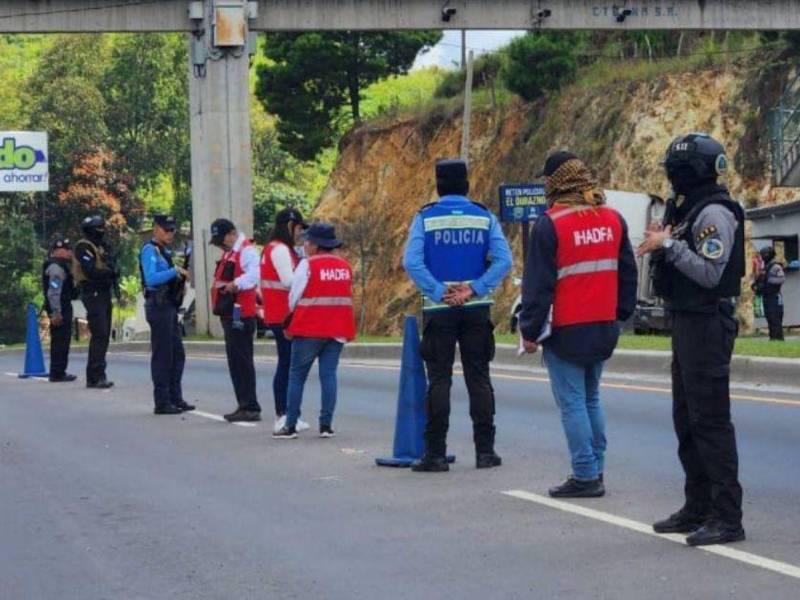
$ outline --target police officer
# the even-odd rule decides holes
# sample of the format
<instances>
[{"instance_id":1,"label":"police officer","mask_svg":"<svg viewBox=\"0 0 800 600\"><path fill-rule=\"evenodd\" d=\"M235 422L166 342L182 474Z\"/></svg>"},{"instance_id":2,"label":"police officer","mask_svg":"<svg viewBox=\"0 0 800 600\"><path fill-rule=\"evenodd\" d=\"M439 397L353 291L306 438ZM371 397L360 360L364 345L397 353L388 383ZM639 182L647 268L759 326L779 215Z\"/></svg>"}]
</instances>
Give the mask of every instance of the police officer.
<instances>
[{"instance_id":1,"label":"police officer","mask_svg":"<svg viewBox=\"0 0 800 600\"><path fill-rule=\"evenodd\" d=\"M69 239L60 235L56 235L51 245L49 257L44 263L42 271L42 286L45 299L45 309L50 319L50 363L49 382L71 382L76 380L76 376L66 372L71 342L73 313L72 304L76 292L71 271L72 251Z\"/></svg>"},{"instance_id":2,"label":"police officer","mask_svg":"<svg viewBox=\"0 0 800 600\"><path fill-rule=\"evenodd\" d=\"M501 465L501 459L494 451L495 431L494 420L495 402L488 366L494 355L493 325L490 319L491 294L511 269L512 257L508 244L494 215L483 206L468 200L469 187L467 164L461 160L443 160L437 162L435 169L439 201L423 207L413 221L402 264L423 295L424 329L420 352L426 364L429 380L426 402L425 456L411 467L416 471L447 471L446 438L449 425L451 383L456 343L459 347L464 374L469 394L477 468L489 468Z\"/></svg>"},{"instance_id":3,"label":"police officer","mask_svg":"<svg viewBox=\"0 0 800 600\"><path fill-rule=\"evenodd\" d=\"M762 295L765 315L769 330L769 340L774 341L784 341L783 326L784 307L781 288L786 278L783 266L776 258L776 253L773 247L769 246L761 249L760 254L765 266L755 282L756 291Z\"/></svg>"},{"instance_id":4,"label":"police officer","mask_svg":"<svg viewBox=\"0 0 800 600\"><path fill-rule=\"evenodd\" d=\"M84 236L75 247L76 266L73 270L73 275L87 313L87 320L91 336L87 360L86 377L88 388L105 389L112 387L114 383L106 378L106 355L110 339L112 314L112 293L116 288L119 275L110 248L105 240L105 221L101 215L93 215L85 218L80 225Z\"/></svg>"},{"instance_id":5,"label":"police officer","mask_svg":"<svg viewBox=\"0 0 800 600\"><path fill-rule=\"evenodd\" d=\"M154 217L153 238L141 248L139 263L145 299L146 318L151 330L151 373L154 389L154 415L172 415L192 410L196 407L183 400L181 381L185 362L185 356L178 316L179 301L178 296L179 284L188 278L188 271L173 264L171 245L174 241L176 222L172 216L158 215Z\"/></svg>"},{"instance_id":6,"label":"police officer","mask_svg":"<svg viewBox=\"0 0 800 600\"><path fill-rule=\"evenodd\" d=\"M254 245L236 227L230 220L222 218L214 221L211 226L211 243L224 251L215 271L211 296L214 315L219 315L224 332L227 360L238 406L236 410L223 416L229 422L249 422L261 420L261 408L257 400L254 358L254 337L256 330L257 303L256 294L260 279L260 260Z\"/></svg>"},{"instance_id":7,"label":"police officer","mask_svg":"<svg viewBox=\"0 0 800 600\"><path fill-rule=\"evenodd\" d=\"M653 224L637 252L640 256L654 251L654 280L657 294L664 298L671 312L673 359L672 367L673 419L678 441L678 454L685 473L685 504L679 511L652 526L657 533L688 533L687 544L694 546L734 542L746 538L742 523L742 489L738 480L738 458L735 432L730 413L729 376L731 355L738 330L732 298L739 296L745 268L744 211L716 179L726 171L727 160L723 146L708 135L694 133L676 138L666 152L665 168L676 197L670 202L663 227Z\"/></svg>"}]
</instances>

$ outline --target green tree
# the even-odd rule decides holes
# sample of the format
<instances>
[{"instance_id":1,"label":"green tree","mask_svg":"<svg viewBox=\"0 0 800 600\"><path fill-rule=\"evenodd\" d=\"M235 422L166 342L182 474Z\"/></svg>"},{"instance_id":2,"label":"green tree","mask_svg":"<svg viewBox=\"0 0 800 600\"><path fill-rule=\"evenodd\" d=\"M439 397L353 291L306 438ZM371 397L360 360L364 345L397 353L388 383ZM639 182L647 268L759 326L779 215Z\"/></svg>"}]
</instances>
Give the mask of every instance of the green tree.
<instances>
[{"instance_id":1,"label":"green tree","mask_svg":"<svg viewBox=\"0 0 800 600\"><path fill-rule=\"evenodd\" d=\"M59 36L43 54L28 82L25 91L30 107L29 128L48 132L49 138L50 181L56 189L70 169L72 155L104 143L109 135L105 122L106 104L99 87L106 63L108 45L105 36L91 35Z\"/></svg>"},{"instance_id":2,"label":"green tree","mask_svg":"<svg viewBox=\"0 0 800 600\"><path fill-rule=\"evenodd\" d=\"M574 78L577 68L577 64L573 51L573 46L568 37L561 37L539 34L528 34L512 41L507 50L508 60L503 68L502 76L508 88L526 100L532 101L543 96L550 91L557 91L566 82Z\"/></svg>"},{"instance_id":3,"label":"green tree","mask_svg":"<svg viewBox=\"0 0 800 600\"><path fill-rule=\"evenodd\" d=\"M105 121L109 134L108 144L118 158L124 161L125 170L135 175L138 187L152 190L158 186L166 174L171 180L175 195L188 191L190 181L189 138L188 80L186 75L187 49L183 36L170 34L120 35L115 41L111 54L109 67L103 75L103 95L108 108L105 114Z\"/></svg>"},{"instance_id":4,"label":"green tree","mask_svg":"<svg viewBox=\"0 0 800 600\"><path fill-rule=\"evenodd\" d=\"M36 243L36 236L32 223L32 217L35 208L30 196L21 194L13 195L9 194L0 198L0 271L4 278L4 284L0 288L0 344L18 343L24 340L26 327L25 310L27 303L35 301L39 292L39 267L44 255Z\"/></svg>"},{"instance_id":5,"label":"green tree","mask_svg":"<svg viewBox=\"0 0 800 600\"><path fill-rule=\"evenodd\" d=\"M267 36L264 52L268 62L259 66L256 94L268 112L278 116L277 129L280 141L284 148L301 160L311 160L324 148L331 145L345 126L361 122L361 92L365 87L387 76L407 73L419 53L441 40L441 32L347 32L280 33ZM346 105L349 109L349 115L342 110Z\"/></svg>"}]
</instances>

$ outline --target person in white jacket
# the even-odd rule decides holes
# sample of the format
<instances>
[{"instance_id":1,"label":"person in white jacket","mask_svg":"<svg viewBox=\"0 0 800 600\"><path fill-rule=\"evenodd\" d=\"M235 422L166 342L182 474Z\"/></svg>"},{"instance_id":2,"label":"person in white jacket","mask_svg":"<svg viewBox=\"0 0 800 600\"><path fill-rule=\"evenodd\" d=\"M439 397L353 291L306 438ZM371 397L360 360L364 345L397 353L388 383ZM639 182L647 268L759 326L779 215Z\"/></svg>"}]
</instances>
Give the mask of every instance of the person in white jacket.
<instances>
[{"instance_id":1,"label":"person in white jacket","mask_svg":"<svg viewBox=\"0 0 800 600\"><path fill-rule=\"evenodd\" d=\"M284 333L284 323L289 313L289 292L300 257L295 247L302 244L300 237L308 227L301 213L295 208L286 208L277 213L275 222L261 256L261 293L264 315L264 323L272 331L277 347L278 361L273 379L273 390L276 418L273 430L278 431L285 425L287 406L287 394L291 352L291 341L287 339ZM303 421L298 421L297 430L309 429L309 425Z\"/></svg>"}]
</instances>

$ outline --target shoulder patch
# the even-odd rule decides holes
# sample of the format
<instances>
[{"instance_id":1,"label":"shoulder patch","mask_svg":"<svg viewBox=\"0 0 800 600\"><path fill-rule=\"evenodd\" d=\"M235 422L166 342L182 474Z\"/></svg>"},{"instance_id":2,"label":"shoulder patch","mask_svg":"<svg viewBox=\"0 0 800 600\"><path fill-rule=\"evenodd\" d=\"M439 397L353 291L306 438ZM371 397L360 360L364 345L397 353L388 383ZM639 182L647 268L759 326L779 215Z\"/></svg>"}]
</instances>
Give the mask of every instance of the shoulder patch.
<instances>
[{"instance_id":1,"label":"shoulder patch","mask_svg":"<svg viewBox=\"0 0 800 600\"><path fill-rule=\"evenodd\" d=\"M716 225L711 225L706 227L701 231L699 233L697 237L697 242L699 243L701 242L718 231Z\"/></svg>"},{"instance_id":2,"label":"shoulder patch","mask_svg":"<svg viewBox=\"0 0 800 600\"><path fill-rule=\"evenodd\" d=\"M702 256L710 260L715 260L720 258L724 252L724 246L721 240L714 238L709 238L702 244L701 251Z\"/></svg>"},{"instance_id":3,"label":"shoulder patch","mask_svg":"<svg viewBox=\"0 0 800 600\"><path fill-rule=\"evenodd\" d=\"M418 212L422 212L429 208L430 208L436 205L438 203L436 202L433 202L426 204L421 207Z\"/></svg>"}]
</instances>

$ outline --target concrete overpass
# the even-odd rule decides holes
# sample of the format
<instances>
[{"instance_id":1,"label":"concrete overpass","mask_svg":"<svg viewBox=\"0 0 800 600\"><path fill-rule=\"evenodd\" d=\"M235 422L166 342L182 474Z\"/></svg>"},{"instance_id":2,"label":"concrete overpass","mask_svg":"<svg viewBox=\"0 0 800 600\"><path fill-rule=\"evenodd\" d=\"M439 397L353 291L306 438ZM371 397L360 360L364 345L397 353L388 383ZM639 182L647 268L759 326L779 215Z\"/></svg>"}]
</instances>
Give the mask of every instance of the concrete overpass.
<instances>
[{"instance_id":1,"label":"concrete overpass","mask_svg":"<svg viewBox=\"0 0 800 600\"><path fill-rule=\"evenodd\" d=\"M387 0L257 0L258 15L250 29L259 31L326 30L349 29L375 30L398 29L524 29L539 27L546 29L631 29L780 30L800 28L800 0L549 0ZM187 17L188 0L4 0L0 9L0 31L20 33L44 32L171 31L190 31L192 27ZM456 9L449 21L442 21L443 8Z\"/></svg>"},{"instance_id":2,"label":"concrete overpass","mask_svg":"<svg viewBox=\"0 0 800 600\"><path fill-rule=\"evenodd\" d=\"M246 232L253 233L252 176L249 114L247 32L318 30L517 29L694 30L773 30L800 29L800 0L550 0L257 0L202 0L194 3L186 0L3 0L0 4L0 33L161 32L187 32L190 45L190 88L194 241L205 268L194 268L195 287L199 290L208 289L216 254L207 248L208 228L214 217L229 216ZM198 331L220 332L215 319L211 318L206 294L197 294ZM224 29L228 39L219 38Z\"/></svg>"}]
</instances>

